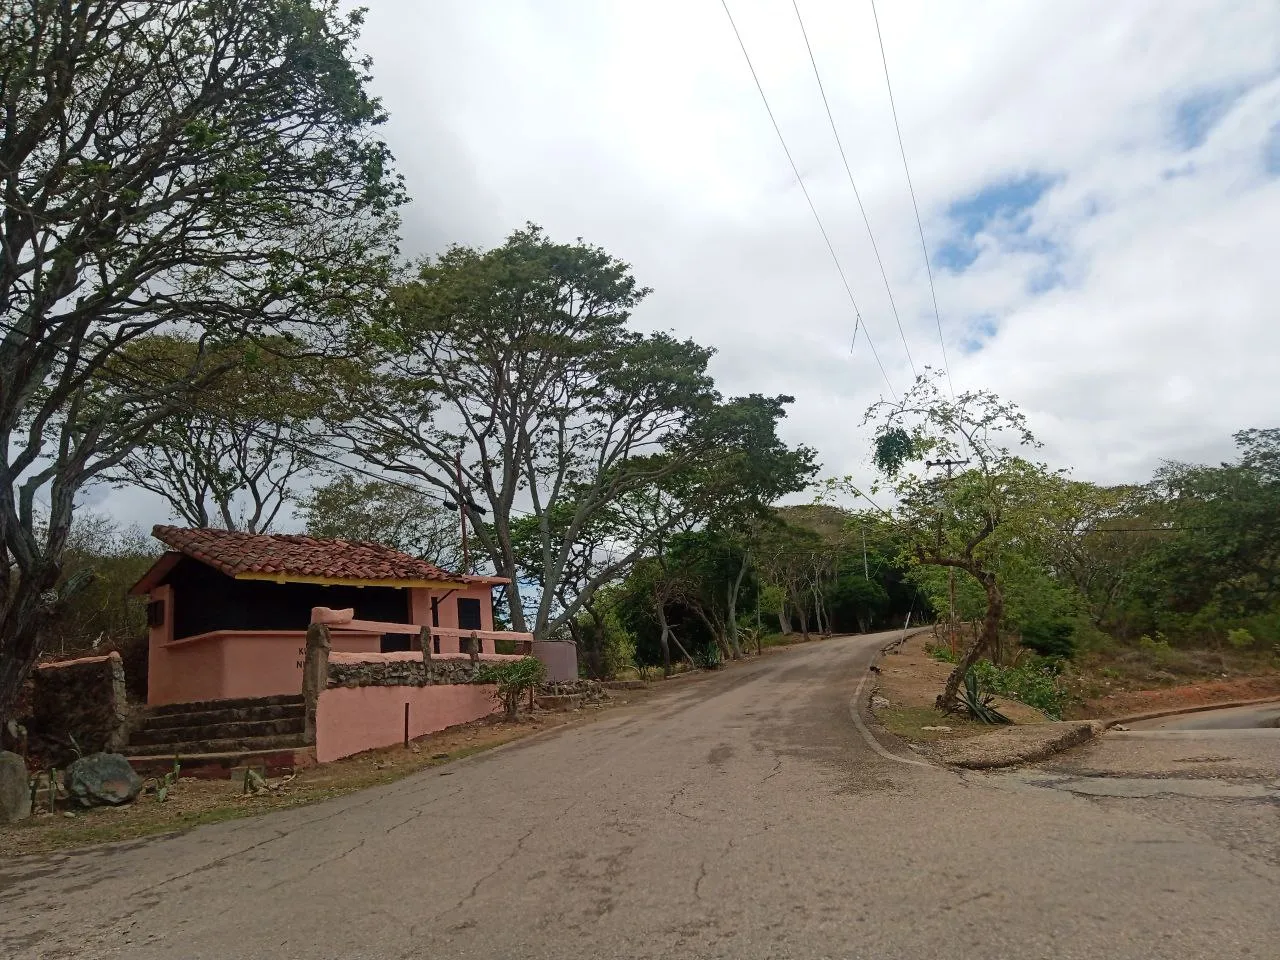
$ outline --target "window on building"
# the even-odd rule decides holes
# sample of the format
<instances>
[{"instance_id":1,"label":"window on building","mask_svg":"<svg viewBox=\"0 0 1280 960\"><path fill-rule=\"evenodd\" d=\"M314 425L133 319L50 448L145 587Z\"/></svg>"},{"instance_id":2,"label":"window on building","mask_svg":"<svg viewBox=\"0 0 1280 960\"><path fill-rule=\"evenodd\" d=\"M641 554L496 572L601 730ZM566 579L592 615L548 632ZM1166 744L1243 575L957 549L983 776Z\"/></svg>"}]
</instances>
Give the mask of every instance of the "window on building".
<instances>
[{"instance_id":1,"label":"window on building","mask_svg":"<svg viewBox=\"0 0 1280 960\"><path fill-rule=\"evenodd\" d=\"M165 615L165 605L163 600L154 600L147 603L146 613L147 625L150 627L158 627L164 625Z\"/></svg>"},{"instance_id":2,"label":"window on building","mask_svg":"<svg viewBox=\"0 0 1280 960\"><path fill-rule=\"evenodd\" d=\"M476 598L460 597L457 602L458 618L458 628L465 630L477 630L482 629L481 610L481 601Z\"/></svg>"}]
</instances>

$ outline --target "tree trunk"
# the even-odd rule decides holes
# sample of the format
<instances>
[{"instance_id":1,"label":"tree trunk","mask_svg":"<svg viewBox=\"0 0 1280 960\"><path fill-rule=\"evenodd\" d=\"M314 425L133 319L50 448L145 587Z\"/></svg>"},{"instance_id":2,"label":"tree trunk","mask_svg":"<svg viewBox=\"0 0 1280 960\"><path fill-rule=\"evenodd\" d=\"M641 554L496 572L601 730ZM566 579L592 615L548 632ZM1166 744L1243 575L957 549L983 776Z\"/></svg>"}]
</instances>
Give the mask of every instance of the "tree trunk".
<instances>
[{"instance_id":1,"label":"tree trunk","mask_svg":"<svg viewBox=\"0 0 1280 960\"><path fill-rule=\"evenodd\" d=\"M727 628L729 640L733 651L734 659L740 659L743 655L738 633L737 614L737 602L741 585L750 563L750 552L744 551L739 569L734 579L729 586L727 594Z\"/></svg>"},{"instance_id":2,"label":"tree trunk","mask_svg":"<svg viewBox=\"0 0 1280 960\"><path fill-rule=\"evenodd\" d=\"M800 598L797 591L792 590L792 600L800 626L800 631L802 635L802 640L807 641L810 639L809 628L809 612L806 604Z\"/></svg>"},{"instance_id":3,"label":"tree trunk","mask_svg":"<svg viewBox=\"0 0 1280 960\"><path fill-rule=\"evenodd\" d=\"M793 633L793 629L790 616L790 611L788 608L788 602L784 599L780 607L778 615L780 632L785 636L789 636Z\"/></svg>"},{"instance_id":4,"label":"tree trunk","mask_svg":"<svg viewBox=\"0 0 1280 960\"><path fill-rule=\"evenodd\" d=\"M663 657L663 664L664 676L670 676L672 671L669 639L671 633L665 612L665 603L659 602L656 606L657 617L661 628L660 645Z\"/></svg>"},{"instance_id":5,"label":"tree trunk","mask_svg":"<svg viewBox=\"0 0 1280 960\"><path fill-rule=\"evenodd\" d=\"M994 574L969 570L971 574L983 585L987 596L987 608L981 633L948 677L943 691L936 700L936 708L945 712L955 712L959 707L958 690L970 668L977 662L986 651L995 649L999 636L999 628L1003 615L1004 606L1003 597Z\"/></svg>"},{"instance_id":6,"label":"tree trunk","mask_svg":"<svg viewBox=\"0 0 1280 960\"><path fill-rule=\"evenodd\" d=\"M0 725L16 717L17 704L27 678L41 652L45 629L51 610L46 595L57 583L59 572L58 565L46 564L39 568L35 576L15 576L7 586L7 594L0 592L7 602L0 612Z\"/></svg>"}]
</instances>

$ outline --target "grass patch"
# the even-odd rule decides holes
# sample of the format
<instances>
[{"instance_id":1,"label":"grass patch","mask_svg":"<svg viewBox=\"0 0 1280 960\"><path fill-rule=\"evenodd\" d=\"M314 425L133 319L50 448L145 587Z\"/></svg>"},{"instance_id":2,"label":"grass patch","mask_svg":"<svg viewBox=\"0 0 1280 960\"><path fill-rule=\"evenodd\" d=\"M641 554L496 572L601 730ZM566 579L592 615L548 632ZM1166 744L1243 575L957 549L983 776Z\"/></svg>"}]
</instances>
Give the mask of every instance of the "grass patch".
<instances>
[{"instance_id":1,"label":"grass patch","mask_svg":"<svg viewBox=\"0 0 1280 960\"><path fill-rule=\"evenodd\" d=\"M991 731L993 727L960 716L944 714L931 707L891 706L875 710L875 716L890 733L911 741L928 742L971 736ZM925 729L927 727L947 727L949 730Z\"/></svg>"}]
</instances>

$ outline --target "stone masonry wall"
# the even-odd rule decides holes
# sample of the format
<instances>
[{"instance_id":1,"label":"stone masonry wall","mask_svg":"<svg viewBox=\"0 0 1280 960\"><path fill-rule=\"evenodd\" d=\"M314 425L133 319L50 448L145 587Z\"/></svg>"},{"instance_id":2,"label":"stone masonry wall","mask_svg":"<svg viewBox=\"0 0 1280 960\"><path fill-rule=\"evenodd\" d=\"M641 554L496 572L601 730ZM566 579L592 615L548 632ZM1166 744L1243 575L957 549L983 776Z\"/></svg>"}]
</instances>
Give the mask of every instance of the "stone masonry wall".
<instances>
[{"instance_id":1,"label":"stone masonry wall","mask_svg":"<svg viewBox=\"0 0 1280 960\"><path fill-rule=\"evenodd\" d=\"M73 752L69 744L72 737L85 755L99 751L120 752L128 741L131 714L126 701L124 668L120 655L113 651L107 655L42 665L32 672L32 716L29 723L31 737L61 759L69 759Z\"/></svg>"},{"instance_id":2,"label":"stone masonry wall","mask_svg":"<svg viewBox=\"0 0 1280 960\"><path fill-rule=\"evenodd\" d=\"M428 665L419 660L399 660L388 662L328 663L328 687L389 686L419 686L470 683L482 661L477 663L467 659L434 659Z\"/></svg>"}]
</instances>

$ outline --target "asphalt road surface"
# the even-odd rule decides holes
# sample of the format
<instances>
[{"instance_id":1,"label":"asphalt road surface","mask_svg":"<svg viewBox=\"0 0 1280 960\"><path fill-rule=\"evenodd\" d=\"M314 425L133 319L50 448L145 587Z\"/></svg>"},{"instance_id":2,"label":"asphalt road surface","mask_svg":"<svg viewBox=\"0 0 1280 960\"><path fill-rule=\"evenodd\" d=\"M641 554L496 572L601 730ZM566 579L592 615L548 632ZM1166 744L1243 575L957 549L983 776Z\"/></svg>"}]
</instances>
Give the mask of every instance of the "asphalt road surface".
<instances>
[{"instance_id":1,"label":"asphalt road surface","mask_svg":"<svg viewBox=\"0 0 1280 960\"><path fill-rule=\"evenodd\" d=\"M1275 958L1280 940L1280 811L1275 753L1250 754L1229 776L1181 777L1207 796L1134 791L1127 785L1162 776L1128 777L1113 751L1142 748L1142 741L1104 741L1043 768L1002 774L964 774L923 764L895 741L872 741L859 725L855 694L884 635L810 643L704 679L678 682L645 703L613 711L598 720L320 805L77 854L0 864L0 957L153 958L663 958L1032 958ZM1117 789L1089 794L1089 783Z\"/></svg>"}]
</instances>

